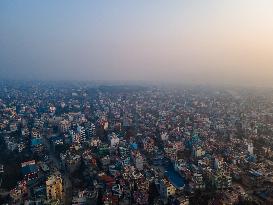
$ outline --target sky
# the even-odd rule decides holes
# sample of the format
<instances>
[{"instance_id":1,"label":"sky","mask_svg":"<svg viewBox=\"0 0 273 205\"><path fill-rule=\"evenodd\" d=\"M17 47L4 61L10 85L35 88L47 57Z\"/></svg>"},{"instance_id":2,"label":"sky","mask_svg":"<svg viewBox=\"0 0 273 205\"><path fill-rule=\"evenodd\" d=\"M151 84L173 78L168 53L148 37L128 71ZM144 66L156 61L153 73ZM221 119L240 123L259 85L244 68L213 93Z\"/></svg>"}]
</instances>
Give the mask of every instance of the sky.
<instances>
[{"instance_id":1,"label":"sky","mask_svg":"<svg viewBox=\"0 0 273 205\"><path fill-rule=\"evenodd\" d=\"M187 0L140 0L136 1L106 0L91 1L83 0L23 0L0 0L0 78L6 79L71 80L122 81L172 82L177 83L212 84L219 84L265 86L273 87L273 0L199 0L193 1Z\"/></svg>"}]
</instances>

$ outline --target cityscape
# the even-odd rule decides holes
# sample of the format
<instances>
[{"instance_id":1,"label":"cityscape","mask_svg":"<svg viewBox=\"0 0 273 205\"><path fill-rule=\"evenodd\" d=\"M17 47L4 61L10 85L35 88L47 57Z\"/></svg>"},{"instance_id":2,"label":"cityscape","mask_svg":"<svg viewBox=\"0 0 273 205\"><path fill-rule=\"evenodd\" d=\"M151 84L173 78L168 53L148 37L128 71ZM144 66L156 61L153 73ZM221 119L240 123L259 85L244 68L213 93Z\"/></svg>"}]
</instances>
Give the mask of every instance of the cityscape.
<instances>
[{"instance_id":1,"label":"cityscape","mask_svg":"<svg viewBox=\"0 0 273 205\"><path fill-rule=\"evenodd\" d=\"M92 85L84 83L1 82L0 99L1 121L0 125L1 133L1 189L2 203L15 204L91 204L261 204L273 204L272 184L273 180L272 119L273 90L259 90L227 88L218 89L206 87L170 87L121 85Z\"/></svg>"},{"instance_id":2,"label":"cityscape","mask_svg":"<svg viewBox=\"0 0 273 205\"><path fill-rule=\"evenodd\" d=\"M176 0L101 1L71 0L46 1L28 0L0 0L0 205L273 205L273 0L231 0L227 1L211 0L194 1Z\"/></svg>"}]
</instances>

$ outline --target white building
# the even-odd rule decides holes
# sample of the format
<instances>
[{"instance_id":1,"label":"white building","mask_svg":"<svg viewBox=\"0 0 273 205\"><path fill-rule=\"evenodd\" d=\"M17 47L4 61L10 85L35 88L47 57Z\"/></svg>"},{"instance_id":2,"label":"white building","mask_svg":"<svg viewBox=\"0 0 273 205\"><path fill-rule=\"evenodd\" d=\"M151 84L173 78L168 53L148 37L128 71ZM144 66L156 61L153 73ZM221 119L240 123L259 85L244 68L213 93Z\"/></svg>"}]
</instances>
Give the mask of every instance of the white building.
<instances>
[{"instance_id":1,"label":"white building","mask_svg":"<svg viewBox=\"0 0 273 205\"><path fill-rule=\"evenodd\" d=\"M80 141L81 143L86 142L86 136L84 127L80 126L78 126L77 129L77 131L80 136Z\"/></svg>"},{"instance_id":2,"label":"white building","mask_svg":"<svg viewBox=\"0 0 273 205\"><path fill-rule=\"evenodd\" d=\"M141 171L142 169L143 171L144 160L141 154L139 153L138 153L135 158L135 165L137 169Z\"/></svg>"},{"instance_id":3,"label":"white building","mask_svg":"<svg viewBox=\"0 0 273 205\"><path fill-rule=\"evenodd\" d=\"M162 132L161 135L161 140L163 141L167 141L169 137L167 133L168 132Z\"/></svg>"},{"instance_id":4,"label":"white building","mask_svg":"<svg viewBox=\"0 0 273 205\"><path fill-rule=\"evenodd\" d=\"M252 142L248 143L247 144L248 148L248 152L250 155L254 155L253 154L254 147Z\"/></svg>"},{"instance_id":5,"label":"white building","mask_svg":"<svg viewBox=\"0 0 273 205\"><path fill-rule=\"evenodd\" d=\"M110 144L111 148L116 148L117 147L119 143L119 139L115 133L113 132L109 137L110 140Z\"/></svg>"}]
</instances>

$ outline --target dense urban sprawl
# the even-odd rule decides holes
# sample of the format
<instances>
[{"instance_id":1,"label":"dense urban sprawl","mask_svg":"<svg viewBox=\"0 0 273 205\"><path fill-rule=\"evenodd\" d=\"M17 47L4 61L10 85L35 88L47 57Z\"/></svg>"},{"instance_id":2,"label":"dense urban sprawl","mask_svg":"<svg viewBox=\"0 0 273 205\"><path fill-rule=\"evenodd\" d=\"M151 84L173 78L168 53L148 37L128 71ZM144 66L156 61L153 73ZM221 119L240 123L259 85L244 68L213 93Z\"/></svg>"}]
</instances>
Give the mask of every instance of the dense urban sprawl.
<instances>
[{"instance_id":1,"label":"dense urban sprawl","mask_svg":"<svg viewBox=\"0 0 273 205\"><path fill-rule=\"evenodd\" d=\"M225 88L216 88L197 86L164 86L101 85L86 83L46 82L16 82L2 81L0 85L0 204L175 204L179 205L198 204L273 204L273 91L268 89Z\"/></svg>"}]
</instances>

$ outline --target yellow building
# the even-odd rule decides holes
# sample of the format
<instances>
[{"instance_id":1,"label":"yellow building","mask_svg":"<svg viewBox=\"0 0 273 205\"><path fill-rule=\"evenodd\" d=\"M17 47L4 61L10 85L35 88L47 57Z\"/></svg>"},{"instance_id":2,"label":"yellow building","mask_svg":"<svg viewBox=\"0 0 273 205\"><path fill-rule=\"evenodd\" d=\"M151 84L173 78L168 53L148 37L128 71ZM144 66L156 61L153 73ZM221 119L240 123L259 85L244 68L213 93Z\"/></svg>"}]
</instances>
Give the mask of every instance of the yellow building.
<instances>
[{"instance_id":1,"label":"yellow building","mask_svg":"<svg viewBox=\"0 0 273 205\"><path fill-rule=\"evenodd\" d=\"M46 184L47 198L49 200L62 200L63 198L63 184L62 179L60 175L61 174L56 174L51 176L46 180Z\"/></svg>"},{"instance_id":2,"label":"yellow building","mask_svg":"<svg viewBox=\"0 0 273 205\"><path fill-rule=\"evenodd\" d=\"M205 152L201 147L197 146L199 147L194 147L193 150L193 156L196 157L200 157L206 154L205 153Z\"/></svg>"},{"instance_id":3,"label":"yellow building","mask_svg":"<svg viewBox=\"0 0 273 205\"><path fill-rule=\"evenodd\" d=\"M166 197L164 198L169 198L167 197L174 195L176 193L176 189L167 179L164 179L160 180L160 192L161 196Z\"/></svg>"}]
</instances>

